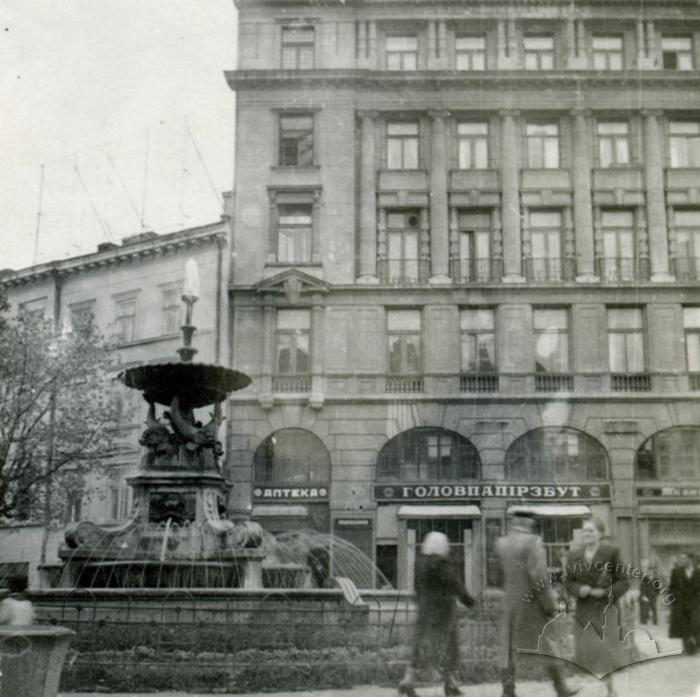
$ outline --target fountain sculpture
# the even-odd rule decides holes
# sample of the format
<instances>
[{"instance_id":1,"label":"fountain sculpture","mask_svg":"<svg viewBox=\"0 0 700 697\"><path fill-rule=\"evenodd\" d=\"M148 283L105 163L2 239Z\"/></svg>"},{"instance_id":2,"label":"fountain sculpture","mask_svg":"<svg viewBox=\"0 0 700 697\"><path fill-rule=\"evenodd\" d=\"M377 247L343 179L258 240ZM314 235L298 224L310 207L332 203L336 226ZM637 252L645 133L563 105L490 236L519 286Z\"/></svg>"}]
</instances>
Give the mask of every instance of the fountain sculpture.
<instances>
[{"instance_id":1,"label":"fountain sculpture","mask_svg":"<svg viewBox=\"0 0 700 697\"><path fill-rule=\"evenodd\" d=\"M230 486L221 473L220 458L223 451L216 434L222 422L221 404L231 392L250 385L250 378L241 372L220 366L194 362L192 308L198 297L198 275L195 261L189 260L186 267L186 281L182 299L186 307L182 347L178 349L179 362L140 365L126 370L118 376L127 387L140 390L148 405L147 427L139 441L145 450L138 475L127 480L135 493L131 517L119 528L104 528L84 520L68 531L58 555L65 561L61 587L119 588L261 588L263 552L260 547L264 533L259 525L249 521L233 522L225 518L225 499ZM195 410L212 405L213 409L207 424L196 421ZM158 406L167 408L159 418Z\"/></svg>"}]
</instances>

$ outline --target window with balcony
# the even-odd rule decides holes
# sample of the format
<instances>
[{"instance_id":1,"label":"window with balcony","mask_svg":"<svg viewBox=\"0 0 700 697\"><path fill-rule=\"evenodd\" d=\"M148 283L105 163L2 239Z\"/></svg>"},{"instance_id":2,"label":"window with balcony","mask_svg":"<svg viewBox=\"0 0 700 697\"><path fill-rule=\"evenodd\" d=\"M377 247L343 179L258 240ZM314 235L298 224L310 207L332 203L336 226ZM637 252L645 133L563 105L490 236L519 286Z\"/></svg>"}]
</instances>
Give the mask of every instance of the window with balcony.
<instances>
[{"instance_id":1,"label":"window with balcony","mask_svg":"<svg viewBox=\"0 0 700 697\"><path fill-rule=\"evenodd\" d=\"M645 368L643 315L641 308L607 308L609 363L612 389L618 391L645 391L650 389L648 375L643 375Z\"/></svg>"},{"instance_id":2,"label":"window with balcony","mask_svg":"<svg viewBox=\"0 0 700 697\"><path fill-rule=\"evenodd\" d=\"M173 286L169 286L161 288L161 308L162 334L166 335L170 334L174 334L180 331L182 302L181 298L182 292L180 284Z\"/></svg>"},{"instance_id":3,"label":"window with balcony","mask_svg":"<svg viewBox=\"0 0 700 697\"><path fill-rule=\"evenodd\" d=\"M687 369L690 376L690 388L694 390L700 390L700 307L683 307L683 321L685 342Z\"/></svg>"},{"instance_id":4,"label":"window with balcony","mask_svg":"<svg viewBox=\"0 0 700 697\"><path fill-rule=\"evenodd\" d=\"M459 256L457 269L453 269L453 279L463 282L480 282L492 280L495 275L492 265L490 246L490 237L491 217L488 212L474 211L459 211L458 216Z\"/></svg>"},{"instance_id":5,"label":"window with balcony","mask_svg":"<svg viewBox=\"0 0 700 697\"><path fill-rule=\"evenodd\" d=\"M623 41L622 37L608 36L592 36L593 67L597 70L623 70Z\"/></svg>"},{"instance_id":6,"label":"window with balcony","mask_svg":"<svg viewBox=\"0 0 700 697\"><path fill-rule=\"evenodd\" d=\"M486 38L483 36L457 36L455 39L455 66L457 70L474 71L482 71L486 69Z\"/></svg>"},{"instance_id":7,"label":"window with balcony","mask_svg":"<svg viewBox=\"0 0 700 697\"><path fill-rule=\"evenodd\" d=\"M414 170L418 168L419 126L417 121L409 122L388 122L386 132L387 168L391 170Z\"/></svg>"},{"instance_id":8,"label":"window with balcony","mask_svg":"<svg viewBox=\"0 0 700 697\"><path fill-rule=\"evenodd\" d=\"M527 123L526 129L527 166L531 169L558 169L560 165L559 150L559 127L557 123Z\"/></svg>"},{"instance_id":9,"label":"window with balcony","mask_svg":"<svg viewBox=\"0 0 700 697\"><path fill-rule=\"evenodd\" d=\"M409 283L415 283L421 280L419 253L420 235L419 212L414 210L407 211L388 211L387 216L387 278L388 282Z\"/></svg>"},{"instance_id":10,"label":"window with balcony","mask_svg":"<svg viewBox=\"0 0 700 697\"><path fill-rule=\"evenodd\" d=\"M596 126L598 146L599 162L601 168L609 168L617 166L625 166L630 164L629 131L629 126L627 122L605 122L599 121Z\"/></svg>"},{"instance_id":11,"label":"window with balcony","mask_svg":"<svg viewBox=\"0 0 700 697\"><path fill-rule=\"evenodd\" d=\"M287 392L308 391L310 385L309 381L310 367L310 311L303 309L286 309L277 311L275 340L276 348L276 374L272 384L275 392Z\"/></svg>"},{"instance_id":12,"label":"window with balcony","mask_svg":"<svg viewBox=\"0 0 700 697\"><path fill-rule=\"evenodd\" d=\"M310 166L314 164L314 120L312 115L308 114L279 115L279 166L298 167Z\"/></svg>"},{"instance_id":13,"label":"window with balcony","mask_svg":"<svg viewBox=\"0 0 700 697\"><path fill-rule=\"evenodd\" d=\"M422 371L421 332L421 312L417 310L387 310L388 359L388 371L391 376L419 375Z\"/></svg>"},{"instance_id":14,"label":"window with balcony","mask_svg":"<svg viewBox=\"0 0 700 697\"><path fill-rule=\"evenodd\" d=\"M524 36L523 43L525 70L551 70L554 66L554 38L551 36Z\"/></svg>"},{"instance_id":15,"label":"window with balcony","mask_svg":"<svg viewBox=\"0 0 700 697\"><path fill-rule=\"evenodd\" d=\"M548 210L541 211L532 210L529 214L531 249L532 257L530 261L529 275L532 281L557 281L562 279L561 226L562 228L561 212Z\"/></svg>"},{"instance_id":16,"label":"window with balcony","mask_svg":"<svg viewBox=\"0 0 700 697\"><path fill-rule=\"evenodd\" d=\"M635 280L638 276L638 272L635 248L634 215L632 211L603 211L601 215L601 221L604 257L602 263L601 276L605 282L627 282Z\"/></svg>"},{"instance_id":17,"label":"window with balcony","mask_svg":"<svg viewBox=\"0 0 700 697\"><path fill-rule=\"evenodd\" d=\"M675 210L674 215L674 223L676 234L677 255L674 261L676 276L678 280L700 280L700 210Z\"/></svg>"},{"instance_id":18,"label":"window with balcony","mask_svg":"<svg viewBox=\"0 0 700 697\"><path fill-rule=\"evenodd\" d=\"M461 375L461 392L492 392L498 390L498 380L496 362L495 323L495 313L493 309L462 309L460 315Z\"/></svg>"},{"instance_id":19,"label":"window with balcony","mask_svg":"<svg viewBox=\"0 0 700 697\"><path fill-rule=\"evenodd\" d=\"M279 204L277 210L277 261L281 263L307 263L311 261L311 251L313 208L311 204Z\"/></svg>"},{"instance_id":20,"label":"window with balcony","mask_svg":"<svg viewBox=\"0 0 700 697\"><path fill-rule=\"evenodd\" d=\"M661 40L662 64L664 70L674 70L689 71L693 70L693 45L691 37L682 37L664 36Z\"/></svg>"},{"instance_id":21,"label":"window with balcony","mask_svg":"<svg viewBox=\"0 0 700 697\"><path fill-rule=\"evenodd\" d=\"M536 391L542 392L559 391L565 390L569 391L573 389L573 377L569 374L570 368L569 329L568 314L567 309L535 309L533 315L534 347L536 377L535 384Z\"/></svg>"},{"instance_id":22,"label":"window with balcony","mask_svg":"<svg viewBox=\"0 0 700 697\"><path fill-rule=\"evenodd\" d=\"M292 27L282 27L281 32L281 58L282 68L291 70L310 69L314 68L314 57L315 31L313 26L294 26Z\"/></svg>"},{"instance_id":23,"label":"window with balcony","mask_svg":"<svg viewBox=\"0 0 700 697\"><path fill-rule=\"evenodd\" d=\"M477 169L485 169L489 167L488 148L488 124L485 122L461 122L457 124L459 168L464 170Z\"/></svg>"},{"instance_id":24,"label":"window with balcony","mask_svg":"<svg viewBox=\"0 0 700 697\"><path fill-rule=\"evenodd\" d=\"M700 168L700 122L696 121L670 121L668 125L669 138L670 166L673 168Z\"/></svg>"},{"instance_id":25,"label":"window with balcony","mask_svg":"<svg viewBox=\"0 0 700 697\"><path fill-rule=\"evenodd\" d=\"M136 298L132 296L130 297L115 299L115 319L114 324L116 341L119 343L127 343L135 340L136 310Z\"/></svg>"},{"instance_id":26,"label":"window with balcony","mask_svg":"<svg viewBox=\"0 0 700 697\"><path fill-rule=\"evenodd\" d=\"M394 36L387 36L385 44L386 64L387 70L404 71L415 71L418 67L418 37L415 35L398 35Z\"/></svg>"}]
</instances>

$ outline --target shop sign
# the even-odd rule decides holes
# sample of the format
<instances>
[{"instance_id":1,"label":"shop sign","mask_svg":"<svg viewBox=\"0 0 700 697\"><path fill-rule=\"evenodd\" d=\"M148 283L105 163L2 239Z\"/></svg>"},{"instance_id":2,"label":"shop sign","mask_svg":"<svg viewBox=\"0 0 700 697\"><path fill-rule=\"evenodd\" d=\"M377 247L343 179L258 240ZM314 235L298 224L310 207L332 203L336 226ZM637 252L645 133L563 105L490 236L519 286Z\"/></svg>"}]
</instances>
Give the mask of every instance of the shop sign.
<instances>
[{"instance_id":1,"label":"shop sign","mask_svg":"<svg viewBox=\"0 0 700 697\"><path fill-rule=\"evenodd\" d=\"M700 487L639 487L636 492L638 497L647 498L700 498Z\"/></svg>"},{"instance_id":2,"label":"shop sign","mask_svg":"<svg viewBox=\"0 0 700 697\"><path fill-rule=\"evenodd\" d=\"M417 500L445 501L450 500L496 498L535 500L590 500L610 498L610 484L527 484L523 483L503 484L441 484L398 484L386 485L378 484L374 486L374 499L378 501Z\"/></svg>"},{"instance_id":3,"label":"shop sign","mask_svg":"<svg viewBox=\"0 0 700 697\"><path fill-rule=\"evenodd\" d=\"M253 496L257 501L283 500L314 501L327 500L328 496L328 488L325 486L316 485L307 487L289 486L262 487L258 486L254 487Z\"/></svg>"},{"instance_id":4,"label":"shop sign","mask_svg":"<svg viewBox=\"0 0 700 697\"><path fill-rule=\"evenodd\" d=\"M372 523L371 519L363 518L339 518L334 521L337 529L367 529L371 528Z\"/></svg>"}]
</instances>

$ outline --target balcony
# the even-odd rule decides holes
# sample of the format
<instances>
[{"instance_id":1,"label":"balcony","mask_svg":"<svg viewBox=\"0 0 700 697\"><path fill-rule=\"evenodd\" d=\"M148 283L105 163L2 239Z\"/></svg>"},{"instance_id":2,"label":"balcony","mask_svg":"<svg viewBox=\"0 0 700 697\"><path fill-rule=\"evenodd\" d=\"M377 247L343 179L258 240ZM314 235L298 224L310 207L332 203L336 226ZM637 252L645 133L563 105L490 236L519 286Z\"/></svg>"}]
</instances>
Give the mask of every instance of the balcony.
<instances>
[{"instance_id":1,"label":"balcony","mask_svg":"<svg viewBox=\"0 0 700 697\"><path fill-rule=\"evenodd\" d=\"M497 392L499 384L498 374L492 373L472 374L464 374L460 375L460 391L470 393L488 393Z\"/></svg>"},{"instance_id":2,"label":"balcony","mask_svg":"<svg viewBox=\"0 0 700 697\"><path fill-rule=\"evenodd\" d=\"M531 281L540 282L552 282L573 280L575 273L575 259L563 258L546 257L544 258L528 258L524 260L527 279Z\"/></svg>"},{"instance_id":3,"label":"balcony","mask_svg":"<svg viewBox=\"0 0 700 697\"><path fill-rule=\"evenodd\" d=\"M596 259L597 272L602 282L607 284L630 283L638 281L645 281L649 280L649 260L626 257L607 257Z\"/></svg>"},{"instance_id":4,"label":"balcony","mask_svg":"<svg viewBox=\"0 0 700 697\"><path fill-rule=\"evenodd\" d=\"M272 389L273 393L308 393L311 389L311 375L307 374L277 374L272 376Z\"/></svg>"},{"instance_id":5,"label":"balcony","mask_svg":"<svg viewBox=\"0 0 700 697\"><path fill-rule=\"evenodd\" d=\"M414 258L392 258L378 260L378 275L381 283L397 285L414 285L422 283L426 283L429 277L429 260Z\"/></svg>"},{"instance_id":6,"label":"balcony","mask_svg":"<svg viewBox=\"0 0 700 697\"><path fill-rule=\"evenodd\" d=\"M562 373L535 373L535 391L539 393L566 392L572 392L574 389L574 379L572 374Z\"/></svg>"},{"instance_id":7,"label":"balcony","mask_svg":"<svg viewBox=\"0 0 700 697\"><path fill-rule=\"evenodd\" d=\"M651 391L651 375L642 373L614 373L610 375L611 384L611 391L618 392L647 392Z\"/></svg>"},{"instance_id":8,"label":"balcony","mask_svg":"<svg viewBox=\"0 0 700 697\"><path fill-rule=\"evenodd\" d=\"M700 168L670 168L665 170L666 178L666 187L667 191L686 191L697 187L700 176Z\"/></svg>"},{"instance_id":9,"label":"balcony","mask_svg":"<svg viewBox=\"0 0 700 697\"><path fill-rule=\"evenodd\" d=\"M687 257L685 258L677 258L673 260L673 268L676 279L681 282L696 281L700 280L700 257Z\"/></svg>"},{"instance_id":10,"label":"balcony","mask_svg":"<svg viewBox=\"0 0 700 697\"><path fill-rule=\"evenodd\" d=\"M609 191L613 192L617 190L625 191L643 191L644 185L641 168L633 166L622 166L618 167L593 169L593 187L594 191Z\"/></svg>"},{"instance_id":11,"label":"balcony","mask_svg":"<svg viewBox=\"0 0 700 697\"><path fill-rule=\"evenodd\" d=\"M424 380L422 376L416 375L387 375L385 382L385 392L389 393L404 394L424 393Z\"/></svg>"},{"instance_id":12,"label":"balcony","mask_svg":"<svg viewBox=\"0 0 700 697\"><path fill-rule=\"evenodd\" d=\"M497 170L450 170L449 187L451 191L499 191L499 174Z\"/></svg>"},{"instance_id":13,"label":"balcony","mask_svg":"<svg viewBox=\"0 0 700 697\"><path fill-rule=\"evenodd\" d=\"M569 170L559 169L523 169L521 175L522 175L521 190L525 191L558 190L571 190L571 180Z\"/></svg>"},{"instance_id":14,"label":"balcony","mask_svg":"<svg viewBox=\"0 0 700 697\"><path fill-rule=\"evenodd\" d=\"M503 273L503 265L502 260L489 258L474 258L470 259L453 259L450 263L450 275L455 283L482 283L494 281L500 281Z\"/></svg>"}]
</instances>

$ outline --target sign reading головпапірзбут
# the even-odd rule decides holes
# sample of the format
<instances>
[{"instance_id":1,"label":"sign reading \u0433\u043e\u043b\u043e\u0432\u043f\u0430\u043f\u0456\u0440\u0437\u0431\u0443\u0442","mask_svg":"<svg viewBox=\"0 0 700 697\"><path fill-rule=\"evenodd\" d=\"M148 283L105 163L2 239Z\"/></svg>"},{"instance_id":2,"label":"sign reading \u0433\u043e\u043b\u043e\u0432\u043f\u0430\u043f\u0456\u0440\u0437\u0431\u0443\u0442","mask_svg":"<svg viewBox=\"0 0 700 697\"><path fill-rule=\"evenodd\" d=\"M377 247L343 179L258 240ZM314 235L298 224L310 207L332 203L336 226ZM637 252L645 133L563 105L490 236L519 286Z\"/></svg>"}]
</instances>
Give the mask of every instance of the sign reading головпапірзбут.
<instances>
[{"instance_id":1,"label":"sign reading \u0433\u043e\u043b\u043e\u0432\u043f\u0430\u043f\u0456\u0440\u0437\u0431\u0443\u0442","mask_svg":"<svg viewBox=\"0 0 700 697\"><path fill-rule=\"evenodd\" d=\"M446 484L442 483L402 484L378 484L374 486L374 499L378 501L411 500L450 500L494 498L537 500L557 500L562 501L610 499L610 484L536 484L514 483L484 484Z\"/></svg>"}]
</instances>

